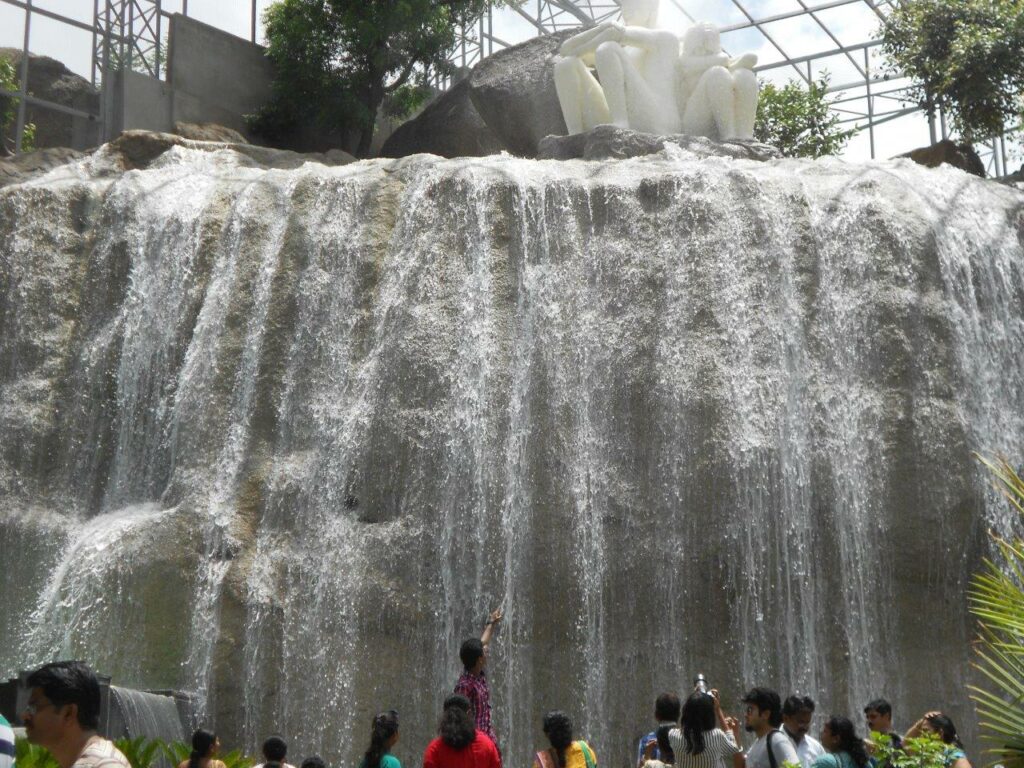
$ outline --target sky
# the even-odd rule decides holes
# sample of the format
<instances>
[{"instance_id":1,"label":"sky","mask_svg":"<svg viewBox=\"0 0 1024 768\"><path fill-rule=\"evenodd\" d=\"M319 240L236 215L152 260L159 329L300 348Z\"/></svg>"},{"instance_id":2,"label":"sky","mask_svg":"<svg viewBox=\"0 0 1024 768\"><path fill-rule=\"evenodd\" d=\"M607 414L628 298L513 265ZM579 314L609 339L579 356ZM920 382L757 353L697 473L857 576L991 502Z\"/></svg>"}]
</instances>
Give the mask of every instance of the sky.
<instances>
[{"instance_id":1,"label":"sky","mask_svg":"<svg viewBox=\"0 0 1024 768\"><path fill-rule=\"evenodd\" d=\"M765 29L790 59L850 45L877 38L879 19L861 0L818 12L822 25L806 14L765 25ZM92 39L90 31L76 29L33 13L30 30L30 51L59 59L74 72L90 78ZM747 19L732 0L662 0L658 25L682 33L693 20L710 21L722 27L744 23ZM187 0L188 16L249 39L253 0ZM929 143L928 123L922 114L915 114L893 120L875 128L875 155L883 159ZM842 106L851 116L865 113L868 105L861 88L843 88L860 80L860 75L845 54L815 62L812 77L827 69L838 98L848 99ZM733 54L751 51L758 54L761 67L786 60L779 50L755 29L723 33L723 47ZM536 28L510 7L495 10L493 34L511 45L536 35ZM22 47L25 10L0 0L0 47ZM35 7L58 12L90 25L92 21L94 0L32 0ZM761 19L800 10L800 0L741 0L755 18ZM853 161L870 158L870 136L863 130L851 140L842 156ZM760 70L761 78L781 84L798 76L791 66ZM181 11L183 0L162 0L162 8L169 13ZM879 72L882 62L875 48L868 59L868 68ZM902 107L897 98L875 99L876 106L887 102L893 110ZM273 0L256 0L257 19ZM864 67L863 50L855 54L860 65ZM1011 170L1022 160L1019 154L1011 162ZM596 5L609 5L609 0L591 0ZM526 0L527 6L535 8L534 0ZM262 24L257 37L262 43Z\"/></svg>"}]
</instances>

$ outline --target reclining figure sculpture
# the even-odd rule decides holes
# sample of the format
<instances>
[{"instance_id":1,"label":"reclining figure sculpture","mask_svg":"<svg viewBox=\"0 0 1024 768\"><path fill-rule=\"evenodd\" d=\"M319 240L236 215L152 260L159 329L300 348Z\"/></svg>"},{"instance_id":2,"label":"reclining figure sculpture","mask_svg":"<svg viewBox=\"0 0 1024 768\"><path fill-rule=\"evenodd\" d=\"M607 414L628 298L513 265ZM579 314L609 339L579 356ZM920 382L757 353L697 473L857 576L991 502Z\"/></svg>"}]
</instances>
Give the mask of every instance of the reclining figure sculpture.
<instances>
[{"instance_id":1,"label":"reclining figure sculpture","mask_svg":"<svg viewBox=\"0 0 1024 768\"><path fill-rule=\"evenodd\" d=\"M749 53L733 59L721 51L719 31L709 23L698 23L687 31L682 40L672 32L655 28L659 0L619 0L624 23L603 22L564 41L554 65L555 86L569 134L581 133L604 123L657 134L684 133L718 139L752 139L758 98L758 82L752 70L757 56Z\"/></svg>"}]
</instances>

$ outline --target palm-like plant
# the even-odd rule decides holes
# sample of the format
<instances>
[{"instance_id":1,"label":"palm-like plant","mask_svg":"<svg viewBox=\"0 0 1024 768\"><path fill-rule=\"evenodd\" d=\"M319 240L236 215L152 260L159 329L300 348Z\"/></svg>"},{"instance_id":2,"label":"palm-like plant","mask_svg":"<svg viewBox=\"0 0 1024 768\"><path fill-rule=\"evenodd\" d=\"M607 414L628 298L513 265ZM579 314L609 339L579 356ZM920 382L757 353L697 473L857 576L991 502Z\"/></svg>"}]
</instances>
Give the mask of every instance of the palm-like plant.
<instances>
[{"instance_id":1,"label":"palm-like plant","mask_svg":"<svg viewBox=\"0 0 1024 768\"><path fill-rule=\"evenodd\" d=\"M986 687L971 686L972 696L977 706L984 738L992 746L986 751L998 762L1010 768L1024 768L1024 540L1016 537L1012 540L993 535L997 553L995 559L985 559L982 570L973 577L968 596L970 610L978 618L979 636L975 647L976 661L972 664L989 681ZM1017 511L1024 515L1024 481L1005 458L991 460L980 457L995 477L997 485Z\"/></svg>"}]
</instances>

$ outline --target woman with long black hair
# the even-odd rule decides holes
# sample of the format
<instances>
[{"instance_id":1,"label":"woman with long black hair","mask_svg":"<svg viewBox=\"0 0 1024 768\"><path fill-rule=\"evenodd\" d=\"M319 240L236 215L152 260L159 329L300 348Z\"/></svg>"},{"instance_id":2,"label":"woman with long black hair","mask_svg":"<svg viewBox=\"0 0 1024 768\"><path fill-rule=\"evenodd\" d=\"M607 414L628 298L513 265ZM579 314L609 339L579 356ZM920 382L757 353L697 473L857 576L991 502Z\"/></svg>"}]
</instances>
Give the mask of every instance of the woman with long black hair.
<instances>
[{"instance_id":1,"label":"woman with long black hair","mask_svg":"<svg viewBox=\"0 0 1024 768\"><path fill-rule=\"evenodd\" d=\"M923 716L904 734L904 739L919 737L928 733L936 734L947 746L943 756L945 768L973 768L967 757L953 721L940 711L930 711Z\"/></svg>"},{"instance_id":2,"label":"woman with long black hair","mask_svg":"<svg viewBox=\"0 0 1024 768\"><path fill-rule=\"evenodd\" d=\"M548 712L543 716L542 725L543 731L549 742L551 748L536 752L533 768L596 768L597 759L593 750L585 740L573 740L573 723L567 714L561 711L554 710Z\"/></svg>"},{"instance_id":3,"label":"woman with long black hair","mask_svg":"<svg viewBox=\"0 0 1024 768\"><path fill-rule=\"evenodd\" d=\"M681 718L681 728L671 730L669 736L676 768L738 768L743 766L742 750L739 746L739 726L737 720L724 714L720 705L718 692L712 689L710 692L696 691L684 702Z\"/></svg>"},{"instance_id":4,"label":"woman with long black hair","mask_svg":"<svg viewBox=\"0 0 1024 768\"><path fill-rule=\"evenodd\" d=\"M832 715L824 724L821 734L821 742L828 753L815 759L810 768L868 768L870 761L862 739L857 734L853 724L847 717Z\"/></svg>"},{"instance_id":5,"label":"woman with long black hair","mask_svg":"<svg viewBox=\"0 0 1024 768\"><path fill-rule=\"evenodd\" d=\"M399 733L398 713L394 710L390 710L377 714L372 721L370 744L360 764L360 768L401 768L400 761L389 752L398 739Z\"/></svg>"},{"instance_id":6,"label":"woman with long black hair","mask_svg":"<svg viewBox=\"0 0 1024 768\"><path fill-rule=\"evenodd\" d=\"M181 762L178 768L225 768L224 763L216 758L220 747L220 742L216 734L211 731L203 729L197 729L192 735L192 751L188 760Z\"/></svg>"},{"instance_id":7,"label":"woman with long black hair","mask_svg":"<svg viewBox=\"0 0 1024 768\"><path fill-rule=\"evenodd\" d=\"M484 733L476 728L469 699L459 694L452 694L445 699L444 710L439 726L439 736L430 742L424 753L423 768L501 768L501 761L497 748L492 740Z\"/></svg>"}]
</instances>

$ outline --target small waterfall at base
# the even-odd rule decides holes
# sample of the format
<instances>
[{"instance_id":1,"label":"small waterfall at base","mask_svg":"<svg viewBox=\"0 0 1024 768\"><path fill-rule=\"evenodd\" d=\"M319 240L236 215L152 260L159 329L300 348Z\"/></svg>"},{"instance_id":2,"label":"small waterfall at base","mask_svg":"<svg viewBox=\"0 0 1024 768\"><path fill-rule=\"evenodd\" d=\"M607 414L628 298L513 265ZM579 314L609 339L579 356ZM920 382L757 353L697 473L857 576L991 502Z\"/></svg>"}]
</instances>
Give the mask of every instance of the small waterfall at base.
<instances>
[{"instance_id":1,"label":"small waterfall at base","mask_svg":"<svg viewBox=\"0 0 1024 768\"><path fill-rule=\"evenodd\" d=\"M117 714L124 726L126 737L133 738L143 736L149 739L159 739L169 743L183 742L188 740L176 703L173 697L114 686L110 686L111 706L117 709ZM116 722L113 712L110 721Z\"/></svg>"},{"instance_id":2,"label":"small waterfall at base","mask_svg":"<svg viewBox=\"0 0 1024 768\"><path fill-rule=\"evenodd\" d=\"M965 689L973 628L963 600L967 581L987 551L986 530L1013 531L1017 524L972 455L993 450L1024 462L1024 192L947 169L927 170L908 162L691 160L681 153L605 163L421 158L268 171L231 152L173 147L144 170L112 173L108 148L35 181L0 189L0 593L0 673L59 656L87 659L128 686L193 691L200 723L253 752L268 733L283 732L295 757L318 752L339 768L358 765L374 711L401 710L400 759L415 767L459 672L457 648L499 604L506 613L489 658L495 724L507 760L524 761L541 742L540 713L566 709L605 765L628 766L660 690L686 691L698 671L723 693L728 710L753 683L813 696L820 712L852 715L879 694L895 702L897 727L938 706L953 713L970 740L978 730Z\"/></svg>"}]
</instances>

